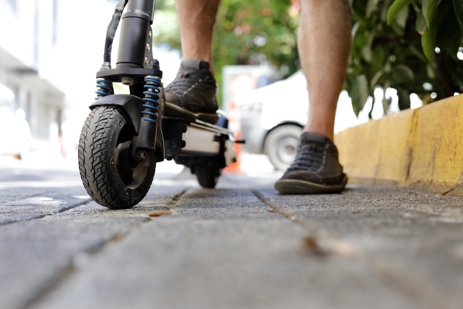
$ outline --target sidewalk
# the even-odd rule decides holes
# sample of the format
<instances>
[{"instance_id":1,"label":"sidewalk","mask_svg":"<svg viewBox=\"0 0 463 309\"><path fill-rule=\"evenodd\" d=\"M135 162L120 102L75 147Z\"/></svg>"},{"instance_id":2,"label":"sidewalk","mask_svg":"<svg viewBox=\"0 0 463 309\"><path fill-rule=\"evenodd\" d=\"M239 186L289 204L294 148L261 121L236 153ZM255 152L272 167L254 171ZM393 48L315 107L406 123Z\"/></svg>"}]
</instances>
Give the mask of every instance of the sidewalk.
<instances>
[{"instance_id":1,"label":"sidewalk","mask_svg":"<svg viewBox=\"0 0 463 309\"><path fill-rule=\"evenodd\" d=\"M0 308L221 308L461 308L463 279L463 202L460 197L442 196L404 189L350 186L342 194L306 196L281 196L271 187L279 175L270 173L262 177L250 177L245 174L224 174L215 190L201 189L189 173L159 175L147 197L134 209L122 211L110 211L89 200L82 186L0 189L0 210L1 214L22 213L24 219L0 226L0 288L4 296L0 298ZM149 218L148 213L159 210L170 211L170 215Z\"/></svg>"}]
</instances>

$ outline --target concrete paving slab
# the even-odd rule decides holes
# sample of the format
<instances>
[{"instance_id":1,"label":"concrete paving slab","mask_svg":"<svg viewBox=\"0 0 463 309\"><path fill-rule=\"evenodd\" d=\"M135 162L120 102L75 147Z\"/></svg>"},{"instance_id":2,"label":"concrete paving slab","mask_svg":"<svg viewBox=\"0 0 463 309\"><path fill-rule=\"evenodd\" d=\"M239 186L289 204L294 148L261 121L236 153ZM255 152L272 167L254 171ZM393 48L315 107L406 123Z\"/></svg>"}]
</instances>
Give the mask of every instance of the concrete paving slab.
<instances>
[{"instance_id":1,"label":"concrete paving slab","mask_svg":"<svg viewBox=\"0 0 463 309\"><path fill-rule=\"evenodd\" d=\"M87 263L81 265L75 275L45 297L35 308L79 308L100 307L125 308L366 308L372 304L377 308L420 308L385 283L357 261L338 256L334 256L324 259L311 255L301 246L305 231L282 216L267 215L256 219L245 215L251 208L242 207L235 212L243 212L241 217L225 218L191 217L189 212L184 215L185 208L178 208L175 215L155 219L135 230L117 244L106 250ZM208 204L203 204L202 211L197 207L199 215L209 215ZM227 194L223 194L222 199L227 200Z\"/></svg>"},{"instance_id":2,"label":"concrete paving slab","mask_svg":"<svg viewBox=\"0 0 463 309\"><path fill-rule=\"evenodd\" d=\"M0 308L158 308L453 308L460 308L463 252L463 200L458 197L431 194L415 190L351 186L341 194L308 196L279 196L273 188L278 172L259 175L239 174L223 174L216 190L200 189L194 176L185 172L176 176L172 173L157 175L149 194L139 205L129 210L111 211L92 202L59 212L65 200L70 204L79 199L69 184L77 179L64 175L66 186L54 186L57 179L45 179L43 184L29 183L18 177L10 188L14 194L0 202L5 212L0 217L30 215L52 210L47 217L0 226L0 289L8 298L0 297ZM311 225L318 232L315 240L323 245L323 238L334 237L351 251L333 250L323 256L310 250ZM148 218L147 214L153 210L172 211L169 216ZM0 175L0 194L10 192ZM41 202L30 198L35 196L52 198ZM29 190L21 192L23 184L30 184Z\"/></svg>"},{"instance_id":3,"label":"concrete paving slab","mask_svg":"<svg viewBox=\"0 0 463 309\"><path fill-rule=\"evenodd\" d=\"M3 295L8 295L8 297L0 297L0 308L22 308L26 307L46 291L51 288L70 273L74 265L81 257L98 251L108 244L125 234L132 228L150 219L145 214L155 207L164 207L175 195L182 191L181 188L170 188L162 193L151 192L149 197L157 202L151 202L147 200L137 208L125 211L111 211L92 202L65 212L40 219L0 226L0 289Z\"/></svg>"},{"instance_id":4,"label":"concrete paving slab","mask_svg":"<svg viewBox=\"0 0 463 309\"><path fill-rule=\"evenodd\" d=\"M42 188L28 188L6 187L0 189L0 203L2 203L12 201L23 198L25 198L37 195L43 194L50 191L48 190L50 189Z\"/></svg>"},{"instance_id":5,"label":"concrete paving slab","mask_svg":"<svg viewBox=\"0 0 463 309\"><path fill-rule=\"evenodd\" d=\"M292 213L302 216L307 223L333 233L354 247L368 261L373 270L395 282L397 286L409 287L415 284L420 298L432 292L434 302L450 308L458 308L463 302L463 263L462 255L458 253L463 242L463 216L461 216L461 200L451 197L430 195L426 192L392 189L359 188L349 190L342 194L305 197L300 196L282 197L269 190L263 192L268 199ZM440 216L436 210L438 205L446 216ZM310 202L303 206L304 199ZM318 197L322 203L315 203Z\"/></svg>"},{"instance_id":6,"label":"concrete paving slab","mask_svg":"<svg viewBox=\"0 0 463 309\"><path fill-rule=\"evenodd\" d=\"M84 188L82 186L78 187L69 187L64 190L58 190L58 191L49 189L45 190L36 190L30 195L22 197L20 192L15 193L14 195L9 194L4 196L4 201L0 202L0 224L6 224L19 221L35 219L59 213L89 202L91 199L86 192ZM21 188L28 193L29 188Z\"/></svg>"}]
</instances>

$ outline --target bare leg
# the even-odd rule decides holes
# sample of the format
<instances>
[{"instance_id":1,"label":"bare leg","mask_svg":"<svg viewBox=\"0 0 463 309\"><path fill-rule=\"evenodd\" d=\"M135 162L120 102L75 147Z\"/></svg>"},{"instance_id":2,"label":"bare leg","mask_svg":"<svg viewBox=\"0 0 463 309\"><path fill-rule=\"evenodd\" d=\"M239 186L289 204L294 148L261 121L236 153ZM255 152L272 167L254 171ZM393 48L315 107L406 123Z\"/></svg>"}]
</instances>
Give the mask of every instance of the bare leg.
<instances>
[{"instance_id":1,"label":"bare leg","mask_svg":"<svg viewBox=\"0 0 463 309\"><path fill-rule=\"evenodd\" d=\"M216 20L216 16L220 0L177 0L176 3L178 17L179 21L183 56L184 59L198 59L206 61L210 63L210 69L213 74L214 70L212 63L212 54L211 50L213 30Z\"/></svg>"},{"instance_id":2,"label":"bare leg","mask_svg":"<svg viewBox=\"0 0 463 309\"><path fill-rule=\"evenodd\" d=\"M350 9L346 0L301 0L301 17L298 35L299 51L302 67L307 80L310 97L310 104L308 121L303 131L307 131L321 133L333 140L334 120L338 98L341 91L345 77L348 57L350 51L351 33L351 24Z\"/></svg>"},{"instance_id":3,"label":"bare leg","mask_svg":"<svg viewBox=\"0 0 463 309\"><path fill-rule=\"evenodd\" d=\"M301 7L302 11L299 32L299 51L303 70L306 77L310 103L308 121L304 128L307 133L302 134L296 158L286 172L275 184L275 189L282 194L300 194L333 193L343 191L348 179L339 162L338 150L332 142L337 101L344 82L351 38L351 25L350 10L346 0L301 0Z\"/></svg>"}]
</instances>

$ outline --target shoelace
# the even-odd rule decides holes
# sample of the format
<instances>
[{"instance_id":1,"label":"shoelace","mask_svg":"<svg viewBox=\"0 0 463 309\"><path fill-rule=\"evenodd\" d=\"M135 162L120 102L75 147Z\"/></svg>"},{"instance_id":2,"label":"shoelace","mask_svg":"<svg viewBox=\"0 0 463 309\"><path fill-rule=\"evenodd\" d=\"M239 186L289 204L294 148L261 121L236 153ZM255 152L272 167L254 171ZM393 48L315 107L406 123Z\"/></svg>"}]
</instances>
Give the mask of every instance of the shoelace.
<instances>
[{"instance_id":1,"label":"shoelace","mask_svg":"<svg viewBox=\"0 0 463 309\"><path fill-rule=\"evenodd\" d=\"M182 95L195 84L201 81L205 77L201 76L200 72L196 72L192 71L194 72L184 72L180 74L178 74L176 78L167 86L165 90L170 92L174 92L177 94Z\"/></svg>"},{"instance_id":2,"label":"shoelace","mask_svg":"<svg viewBox=\"0 0 463 309\"><path fill-rule=\"evenodd\" d=\"M294 161L291 165L288 170L307 170L316 171L322 166L325 150L322 146L314 144L299 144L297 153L296 157Z\"/></svg>"}]
</instances>

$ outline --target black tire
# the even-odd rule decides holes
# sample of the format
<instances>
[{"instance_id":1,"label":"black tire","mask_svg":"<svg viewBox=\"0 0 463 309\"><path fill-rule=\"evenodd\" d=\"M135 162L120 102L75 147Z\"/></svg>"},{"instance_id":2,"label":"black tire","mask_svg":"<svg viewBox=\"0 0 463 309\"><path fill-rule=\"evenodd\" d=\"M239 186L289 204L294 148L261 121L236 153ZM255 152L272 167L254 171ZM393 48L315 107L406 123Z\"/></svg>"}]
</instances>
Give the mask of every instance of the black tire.
<instances>
[{"instance_id":1,"label":"black tire","mask_svg":"<svg viewBox=\"0 0 463 309\"><path fill-rule=\"evenodd\" d=\"M220 174L220 169L216 168L202 166L198 166L194 168L197 179L200 185L204 188L215 188L216 185L218 181Z\"/></svg>"},{"instance_id":2,"label":"black tire","mask_svg":"<svg viewBox=\"0 0 463 309\"><path fill-rule=\"evenodd\" d=\"M85 188L90 196L101 205L113 209L128 209L140 202L146 195L151 185L155 173L156 161L154 152L149 152L147 157L137 165L129 165L128 151L124 150L135 134L133 125L128 118L126 119L117 107L101 106L93 109L85 121L80 137L78 151L80 175Z\"/></svg>"},{"instance_id":3,"label":"black tire","mask_svg":"<svg viewBox=\"0 0 463 309\"><path fill-rule=\"evenodd\" d=\"M278 170L286 170L289 166L294 160L297 152L297 146L302 132L302 128L294 125L283 125L272 130L267 136L265 140L264 147L264 152L268 157L273 166Z\"/></svg>"}]
</instances>

